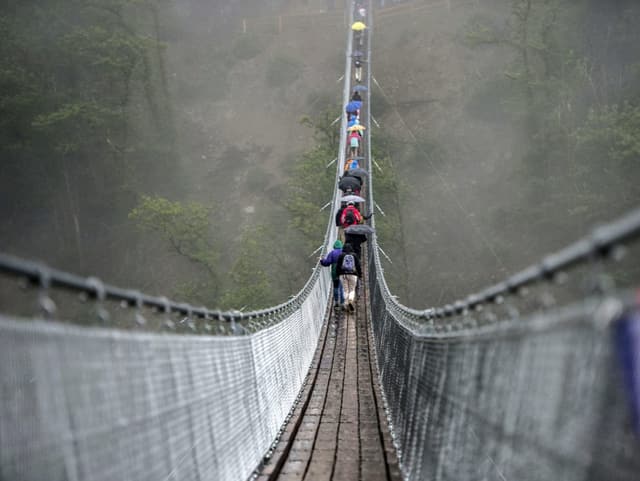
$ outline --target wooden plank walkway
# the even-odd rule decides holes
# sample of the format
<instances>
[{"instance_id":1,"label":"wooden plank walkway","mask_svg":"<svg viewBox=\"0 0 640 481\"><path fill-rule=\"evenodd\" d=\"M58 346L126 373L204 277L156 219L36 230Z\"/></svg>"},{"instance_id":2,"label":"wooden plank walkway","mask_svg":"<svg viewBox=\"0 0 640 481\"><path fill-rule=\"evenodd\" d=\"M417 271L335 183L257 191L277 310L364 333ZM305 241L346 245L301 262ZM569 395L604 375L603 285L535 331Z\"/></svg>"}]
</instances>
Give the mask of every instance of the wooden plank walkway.
<instances>
[{"instance_id":1,"label":"wooden plank walkway","mask_svg":"<svg viewBox=\"0 0 640 481\"><path fill-rule=\"evenodd\" d=\"M369 324L368 292L364 288L354 313L330 314L323 331L302 396L272 455L265 463L257 478L260 481L296 481L300 480L319 481L401 481L401 477L396 454L387 425L371 347L372 342Z\"/></svg>"}]
</instances>

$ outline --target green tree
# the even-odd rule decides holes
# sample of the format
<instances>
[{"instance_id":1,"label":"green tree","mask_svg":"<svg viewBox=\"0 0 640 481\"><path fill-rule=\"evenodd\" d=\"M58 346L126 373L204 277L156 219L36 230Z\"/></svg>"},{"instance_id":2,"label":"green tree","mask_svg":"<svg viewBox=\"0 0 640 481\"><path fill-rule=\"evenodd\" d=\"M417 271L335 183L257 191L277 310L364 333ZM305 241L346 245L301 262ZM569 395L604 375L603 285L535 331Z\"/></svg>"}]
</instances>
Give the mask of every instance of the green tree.
<instances>
[{"instance_id":1,"label":"green tree","mask_svg":"<svg viewBox=\"0 0 640 481\"><path fill-rule=\"evenodd\" d=\"M158 236L166 241L170 250L204 269L206 275L200 280L190 281L180 285L176 291L188 300L197 301L209 304L216 299L220 286L217 265L219 254L212 236L211 218L213 209L195 202L185 203L171 201L161 197L142 196L139 205L130 212L129 217L141 228Z\"/></svg>"},{"instance_id":2,"label":"green tree","mask_svg":"<svg viewBox=\"0 0 640 481\"><path fill-rule=\"evenodd\" d=\"M290 225L304 236L307 249L312 251L323 238L327 223L327 212L319 210L330 201L334 189L335 175L335 166L330 162L336 157L339 140L339 127L334 121L339 115L337 108L329 107L319 113L315 118L305 117L301 118L301 124L313 128L315 137L318 143L316 147L302 155L293 167L291 179L287 184L288 193L286 203L291 218Z\"/></svg>"},{"instance_id":3,"label":"green tree","mask_svg":"<svg viewBox=\"0 0 640 481\"><path fill-rule=\"evenodd\" d=\"M293 168L292 177L288 184L288 193L286 206L290 214L290 224L304 236L308 248L312 250L323 238L327 223L327 212L319 210L331 199L335 178L335 169L326 167L337 153L324 146L318 146L300 157Z\"/></svg>"},{"instance_id":4,"label":"green tree","mask_svg":"<svg viewBox=\"0 0 640 481\"><path fill-rule=\"evenodd\" d=\"M116 226L131 207L133 196L129 195L134 186L154 180L147 173L140 175L145 154L139 148L141 136L146 136L148 145L162 145L162 154L171 158L170 128L171 116L161 115L166 120L163 126L149 124L149 128L133 127L141 116L158 117L157 106L164 92L158 85L164 77L160 67L162 60L158 52L158 42L147 25L153 23L153 12L168 5L166 1L118 0L90 1L26 0L0 6L0 54L3 59L0 74L0 179L1 190L20 201L20 224L28 224L32 215L46 209L46 220L41 229L55 231L59 246L75 245L76 253L67 264L70 269L88 270L85 260L95 256L85 255L88 250L100 250L108 241L103 234L105 223L115 227L109 231L115 236L126 235ZM11 218L15 203L5 205L4 215ZM27 188L33 192L28 196L23 194ZM15 224L13 230L27 228Z\"/></svg>"},{"instance_id":5,"label":"green tree","mask_svg":"<svg viewBox=\"0 0 640 481\"><path fill-rule=\"evenodd\" d=\"M174 202L160 197L142 196L140 203L129 215L140 227L159 235L166 240L175 252L204 267L213 278L216 274L215 267L218 256L213 243L210 239L212 228L210 220L212 209L196 202L186 203Z\"/></svg>"},{"instance_id":6,"label":"green tree","mask_svg":"<svg viewBox=\"0 0 640 481\"><path fill-rule=\"evenodd\" d=\"M258 225L245 230L241 238L239 252L228 276L230 281L229 286L221 299L221 307L226 308L253 310L275 304L278 300L274 294L273 277L272 253L265 248L265 227Z\"/></svg>"},{"instance_id":7,"label":"green tree","mask_svg":"<svg viewBox=\"0 0 640 481\"><path fill-rule=\"evenodd\" d=\"M335 152L339 147L340 133L335 122L340 115L340 110L336 107L328 107L321 111L314 117L305 116L300 120L300 124L310 127L314 129L314 135L319 144L327 149Z\"/></svg>"},{"instance_id":8,"label":"green tree","mask_svg":"<svg viewBox=\"0 0 640 481\"><path fill-rule=\"evenodd\" d=\"M376 229L380 245L395 262L385 271L388 278L394 287L394 291L405 297L409 291L408 280L409 266L406 251L406 240L404 234L401 203L402 187L392 160L392 154L395 145L382 133L373 138L372 151L372 156L375 160L372 176L375 198L378 205L382 206L386 215L382 215L380 211L374 212L376 219ZM371 206L373 212L375 207Z\"/></svg>"},{"instance_id":9,"label":"green tree","mask_svg":"<svg viewBox=\"0 0 640 481\"><path fill-rule=\"evenodd\" d=\"M546 82L554 75L553 69L558 50L554 36L561 10L559 0L509 0L510 12L506 25L502 27L495 24L485 23L484 19L474 19L467 28L466 37L468 44L474 47L483 46L507 46L514 52L514 58L503 74L513 83L515 96L507 100L513 105L513 110L523 116L532 135L536 133L538 126L538 109L547 107L545 100L548 90Z\"/></svg>"}]
</instances>

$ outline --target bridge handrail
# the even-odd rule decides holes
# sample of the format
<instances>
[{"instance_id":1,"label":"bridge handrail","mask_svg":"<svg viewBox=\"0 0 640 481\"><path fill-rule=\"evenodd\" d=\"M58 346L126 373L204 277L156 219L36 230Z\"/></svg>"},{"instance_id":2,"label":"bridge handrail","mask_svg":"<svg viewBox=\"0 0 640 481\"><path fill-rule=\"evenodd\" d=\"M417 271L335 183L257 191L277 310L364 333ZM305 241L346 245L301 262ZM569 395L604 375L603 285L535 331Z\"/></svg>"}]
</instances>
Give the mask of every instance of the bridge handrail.
<instances>
[{"instance_id":1,"label":"bridge handrail","mask_svg":"<svg viewBox=\"0 0 640 481\"><path fill-rule=\"evenodd\" d=\"M194 306L190 304L177 302L161 296L152 296L133 289L127 289L104 283L96 277L84 277L64 271L52 268L43 263L31 261L5 254L0 254L0 271L27 279L32 284L45 288L56 287L87 294L91 298L99 300L110 300L124 302L131 307L147 307L159 309L167 313L171 312L206 319L225 321L235 321L246 320L285 313L289 308L296 307L302 302L311 288L318 275L316 268L302 289L290 300L269 308L247 312L232 310L224 311Z\"/></svg>"}]
</instances>

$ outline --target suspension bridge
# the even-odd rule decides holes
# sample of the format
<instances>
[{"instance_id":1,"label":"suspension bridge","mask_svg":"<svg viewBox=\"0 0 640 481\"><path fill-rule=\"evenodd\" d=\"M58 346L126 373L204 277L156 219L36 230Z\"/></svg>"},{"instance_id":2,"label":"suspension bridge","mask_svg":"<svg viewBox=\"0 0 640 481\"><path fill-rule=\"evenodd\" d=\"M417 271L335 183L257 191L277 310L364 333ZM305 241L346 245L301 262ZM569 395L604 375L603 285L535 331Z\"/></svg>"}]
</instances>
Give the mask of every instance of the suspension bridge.
<instances>
[{"instance_id":1,"label":"suspension bridge","mask_svg":"<svg viewBox=\"0 0 640 481\"><path fill-rule=\"evenodd\" d=\"M221 311L175 302L52 269L42 264L0 255L0 270L5 278L19 278L30 293L35 289L42 314L28 318L0 309L0 481L166 480L524 480L637 480L640 466L633 413L612 340L626 311L638 306L635 293L601 285L573 303L560 304L549 301L557 281L579 266L600 266L640 233L640 210L606 226L498 284L446 306L412 310L398 302L386 285L376 233L371 233L363 255L363 287L354 313L333 313L329 270L317 266L301 291L285 303L255 312ZM77 315L94 320L92 328L56 321L52 291L80 294L86 308ZM164 333L110 327L108 304L115 300L129 310L133 327L158 322ZM362 193L371 209L374 205L371 129L365 132L363 157L370 174ZM362 84L368 88L371 81L371 42L374 20L369 7L362 51L365 57ZM353 34L348 32L342 103L348 103L352 86ZM346 157L347 117L342 114L336 179L341 175ZM520 314L517 302L527 294L540 301L532 313ZM339 234L331 214L323 240L327 252ZM369 127L370 89L366 89L360 118ZM335 213L342 194L335 188L332 205Z\"/></svg>"}]
</instances>

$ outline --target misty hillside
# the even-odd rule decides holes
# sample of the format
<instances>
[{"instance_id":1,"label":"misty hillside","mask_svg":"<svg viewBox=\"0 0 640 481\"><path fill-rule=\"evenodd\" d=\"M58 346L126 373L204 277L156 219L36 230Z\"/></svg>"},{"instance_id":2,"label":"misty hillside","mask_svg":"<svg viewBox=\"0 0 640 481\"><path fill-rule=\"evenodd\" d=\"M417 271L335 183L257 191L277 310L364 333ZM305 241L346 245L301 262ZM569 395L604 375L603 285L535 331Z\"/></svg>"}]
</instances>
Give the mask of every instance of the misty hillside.
<instances>
[{"instance_id":1,"label":"misty hillside","mask_svg":"<svg viewBox=\"0 0 640 481\"><path fill-rule=\"evenodd\" d=\"M2 249L14 254L43 260L56 267L102 278L106 281L215 305L233 287L229 273L249 240L264 252L270 250L265 239L280 236L282 248L291 242L293 263L309 254L301 240L289 231L286 184L301 154L317 146L312 125L301 120L332 105L338 109L337 81L343 71L345 28L342 9L324 13L321 1L295 5L285 2L207 2L194 0L177 2L133 2L110 0L99 5L22 2L19 9L2 11L3 49L8 61L3 72L3 108ZM306 267L269 295L269 302L285 297L302 285L308 272ZM268 225L268 233L260 234L260 224ZM261 262L266 265L274 261L266 254Z\"/></svg>"},{"instance_id":2,"label":"misty hillside","mask_svg":"<svg viewBox=\"0 0 640 481\"><path fill-rule=\"evenodd\" d=\"M334 181L325 166L335 156L337 128L330 123L340 114L339 79L343 72L346 31L343 1L106 0L99 2L25 0L14 6L0 7L3 64L0 72L1 198L0 248L8 253L42 260L55 267L195 303L227 307L259 307L282 301L302 286L313 264L312 252L320 245L329 213L318 210L330 199ZM404 303L418 307L450 301L512 273L639 203L640 90L637 24L640 8L635 1L483 0L386 2L375 11L372 112L381 127L373 129L374 151L382 168L376 199L390 216L379 216L381 243L394 262L386 267L390 285Z\"/></svg>"},{"instance_id":3,"label":"misty hillside","mask_svg":"<svg viewBox=\"0 0 640 481\"><path fill-rule=\"evenodd\" d=\"M640 6L636 2L483 0L475 2L451 1L449 10L446 2L418 2L377 17L373 51L373 73L381 88L374 91L373 112L382 128L373 132L392 144L395 170L403 183L401 194L402 233L384 244L395 263L387 267L392 290L398 292L402 302L419 307L450 302L496 282L586 234L590 228L619 216L640 203L640 122L640 60L637 29L633 27L640 18Z\"/></svg>"}]
</instances>

